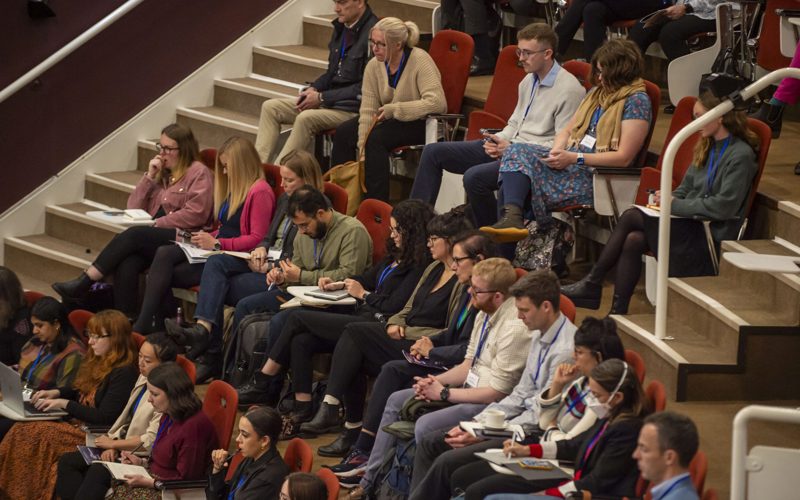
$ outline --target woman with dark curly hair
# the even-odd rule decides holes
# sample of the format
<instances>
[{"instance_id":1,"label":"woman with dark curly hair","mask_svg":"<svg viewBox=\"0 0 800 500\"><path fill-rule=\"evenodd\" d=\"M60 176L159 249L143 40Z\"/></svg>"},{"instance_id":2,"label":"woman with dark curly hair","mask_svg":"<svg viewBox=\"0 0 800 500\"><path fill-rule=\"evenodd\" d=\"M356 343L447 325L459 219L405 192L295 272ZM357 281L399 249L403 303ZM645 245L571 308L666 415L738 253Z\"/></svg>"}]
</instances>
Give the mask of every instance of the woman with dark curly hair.
<instances>
[{"instance_id":1,"label":"woman with dark curly hair","mask_svg":"<svg viewBox=\"0 0 800 500\"><path fill-rule=\"evenodd\" d=\"M29 317L30 312L25 299L23 289L17 275L10 269L4 266L0 266L0 362L10 366L17 364L20 358L21 349L32 336L32 328Z\"/></svg>"},{"instance_id":2,"label":"woman with dark curly hair","mask_svg":"<svg viewBox=\"0 0 800 500\"><path fill-rule=\"evenodd\" d=\"M348 324L355 322L378 322L400 311L412 293L423 272L432 259L425 245L428 235L425 227L434 216L433 207L419 200L404 200L393 209L390 220L390 236L387 241L387 255L361 275L336 283L327 278L320 279L320 286L329 290L344 289L360 303L351 314L340 314L315 310L302 310L294 312L287 319L285 325L277 335L261 374L257 372L255 383L240 389L240 405L261 402L270 396L267 392L271 379L281 372L282 367L291 366L296 399L293 420L297 423L307 421L313 416L311 407L312 355L318 352L331 352Z\"/></svg>"}]
</instances>

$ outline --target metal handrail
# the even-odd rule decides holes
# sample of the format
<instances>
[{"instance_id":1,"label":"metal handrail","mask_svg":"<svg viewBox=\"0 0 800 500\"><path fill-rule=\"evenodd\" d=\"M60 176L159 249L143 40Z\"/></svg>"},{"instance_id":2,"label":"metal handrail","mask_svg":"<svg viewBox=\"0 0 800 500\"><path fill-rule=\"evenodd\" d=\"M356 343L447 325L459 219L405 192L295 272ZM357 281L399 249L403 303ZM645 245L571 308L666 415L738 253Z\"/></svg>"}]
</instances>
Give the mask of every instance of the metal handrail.
<instances>
[{"instance_id":1,"label":"metal handrail","mask_svg":"<svg viewBox=\"0 0 800 500\"><path fill-rule=\"evenodd\" d=\"M655 330L656 338L663 340L666 336L668 275L669 263L670 233L671 196L667 195L661 197L661 202L658 238L658 252L656 294L656 309ZM734 103L727 99L718 105L690 123L678 132L670 142L665 152L661 173L660 189L662 193L672 193L672 175L674 161L679 148L691 135L700 130L705 126L733 109ZM742 99L746 101L771 84L789 77L800 79L800 69L794 68L782 68L766 75L745 88L741 93Z\"/></svg>"},{"instance_id":2,"label":"metal handrail","mask_svg":"<svg viewBox=\"0 0 800 500\"><path fill-rule=\"evenodd\" d=\"M52 67L116 21L145 0L130 0L102 19L90 28L57 51L9 85L0 92L0 103L4 101L11 96L33 81L43 73Z\"/></svg>"}]
</instances>

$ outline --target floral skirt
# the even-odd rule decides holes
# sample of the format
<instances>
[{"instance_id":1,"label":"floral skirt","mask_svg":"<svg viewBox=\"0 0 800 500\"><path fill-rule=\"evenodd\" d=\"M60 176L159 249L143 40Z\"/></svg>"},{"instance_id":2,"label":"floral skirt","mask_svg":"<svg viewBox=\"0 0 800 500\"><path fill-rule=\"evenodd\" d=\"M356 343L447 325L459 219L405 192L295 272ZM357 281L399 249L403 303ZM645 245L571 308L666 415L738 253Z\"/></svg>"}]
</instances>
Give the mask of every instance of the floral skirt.
<instances>
[{"instance_id":1,"label":"floral skirt","mask_svg":"<svg viewBox=\"0 0 800 500\"><path fill-rule=\"evenodd\" d=\"M108 499L117 500L156 500L162 497L161 492L153 488L137 487L133 488L123 484L113 487L114 492L112 496L106 498Z\"/></svg>"}]
</instances>

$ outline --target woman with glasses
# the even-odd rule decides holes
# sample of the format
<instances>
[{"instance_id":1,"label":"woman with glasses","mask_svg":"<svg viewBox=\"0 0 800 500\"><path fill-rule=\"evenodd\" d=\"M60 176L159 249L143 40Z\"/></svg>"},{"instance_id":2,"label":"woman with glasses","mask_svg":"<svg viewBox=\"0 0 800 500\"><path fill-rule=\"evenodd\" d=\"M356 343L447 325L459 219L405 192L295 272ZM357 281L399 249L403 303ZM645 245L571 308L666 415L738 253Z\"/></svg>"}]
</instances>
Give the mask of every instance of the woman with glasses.
<instances>
[{"instance_id":1,"label":"woman with glasses","mask_svg":"<svg viewBox=\"0 0 800 500\"><path fill-rule=\"evenodd\" d=\"M265 180L260 160L252 143L246 139L235 136L225 141L217 152L214 188L214 212L219 225L217 230L210 232L202 230L192 233L191 243L204 250L249 252L255 248L266 234L274 212L275 198L272 189ZM157 250L149 271L141 310L133 330L145 334L164 330L164 319L168 314L163 305L172 303L171 287L187 288L200 284L204 263L190 264L181 248L176 245L164 245ZM211 347L218 353L221 349L221 337L216 345ZM197 353L192 352L191 356L196 359Z\"/></svg>"},{"instance_id":2,"label":"woman with glasses","mask_svg":"<svg viewBox=\"0 0 800 500\"><path fill-rule=\"evenodd\" d=\"M377 22L370 32L370 46L375 57L367 63L363 78L361 106L358 117L345 122L337 128L332 155L332 164L338 164L355 159L357 153L365 162L365 183L367 190L365 197L389 201L389 186L390 152L400 146L425 143L425 117L430 114L446 112L447 106L440 74L435 64L426 51L415 47L419 39L419 28L411 21L404 22L394 17L386 17Z\"/></svg>"},{"instance_id":3,"label":"woman with glasses","mask_svg":"<svg viewBox=\"0 0 800 500\"><path fill-rule=\"evenodd\" d=\"M112 425L124 408L138 376L136 348L132 339L130 322L120 311L108 310L94 315L87 324L89 335L89 348L72 385L34 392L30 400L39 411L62 410L66 412L70 421L17 422L0 443L0 457L14 457L0 462L0 489L11 498L32 500L52 497L56 480L55 465L61 455L75 450L75 446L85 444L85 433L77 423L93 425Z\"/></svg>"},{"instance_id":4,"label":"woman with glasses","mask_svg":"<svg viewBox=\"0 0 800 500\"><path fill-rule=\"evenodd\" d=\"M159 247L180 239L179 235L186 231L196 231L210 226L212 222L213 196L213 173L201 162L198 144L191 130L183 125L173 124L163 128L157 148L159 153L149 162L148 169L136 186L127 203L128 209L142 209L148 212L154 220L153 226L134 226L115 236L99 254L91 266L78 277L72 280L53 284L53 289L66 301L75 302L85 297L93 283L101 280L106 276L113 276L115 308L122 311L130 318L135 318L137 314L139 274L149 267Z\"/></svg>"},{"instance_id":5,"label":"woman with glasses","mask_svg":"<svg viewBox=\"0 0 800 500\"><path fill-rule=\"evenodd\" d=\"M294 426L310 420L313 415L311 398L313 366L312 358L315 353L332 352L349 323L370 322L378 324L402 309L431 259L430 255L425 246L427 235L426 226L435 215L431 206L418 200L404 200L393 209L390 219L391 234L386 243L388 252L384 258L360 275L335 283L329 278L321 278L319 286L327 290L346 290L350 296L358 300L358 305L352 312L344 313L324 312L317 310L300 310L290 315L281 331L275 333L275 341L269 353L269 358L260 373L256 373L255 383L246 388L240 389L240 404L249 404L265 399L263 389L271 385L271 379L279 375L284 367L291 368L295 401L291 419Z\"/></svg>"}]
</instances>

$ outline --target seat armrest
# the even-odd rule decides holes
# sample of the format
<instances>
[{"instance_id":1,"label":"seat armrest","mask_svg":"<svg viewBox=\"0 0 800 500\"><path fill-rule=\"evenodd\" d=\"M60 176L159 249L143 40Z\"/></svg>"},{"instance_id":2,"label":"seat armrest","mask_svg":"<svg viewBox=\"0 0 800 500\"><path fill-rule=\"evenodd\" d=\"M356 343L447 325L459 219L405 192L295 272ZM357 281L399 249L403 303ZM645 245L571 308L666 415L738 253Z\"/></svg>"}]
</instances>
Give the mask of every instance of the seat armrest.
<instances>
[{"instance_id":1,"label":"seat armrest","mask_svg":"<svg viewBox=\"0 0 800 500\"><path fill-rule=\"evenodd\" d=\"M208 487L208 479L203 479L199 480L155 480L155 488L162 491L180 489L204 489Z\"/></svg>"},{"instance_id":2,"label":"seat armrest","mask_svg":"<svg viewBox=\"0 0 800 500\"><path fill-rule=\"evenodd\" d=\"M640 177L643 167L611 167L593 166L588 168L593 174L608 175L633 176Z\"/></svg>"},{"instance_id":3,"label":"seat armrest","mask_svg":"<svg viewBox=\"0 0 800 500\"><path fill-rule=\"evenodd\" d=\"M435 113L427 115L427 117L436 119L451 120L458 120L466 118L463 114L453 113Z\"/></svg>"},{"instance_id":4,"label":"seat armrest","mask_svg":"<svg viewBox=\"0 0 800 500\"><path fill-rule=\"evenodd\" d=\"M83 431L94 434L106 434L111 428L111 426L97 425L85 425L81 427Z\"/></svg>"}]
</instances>

